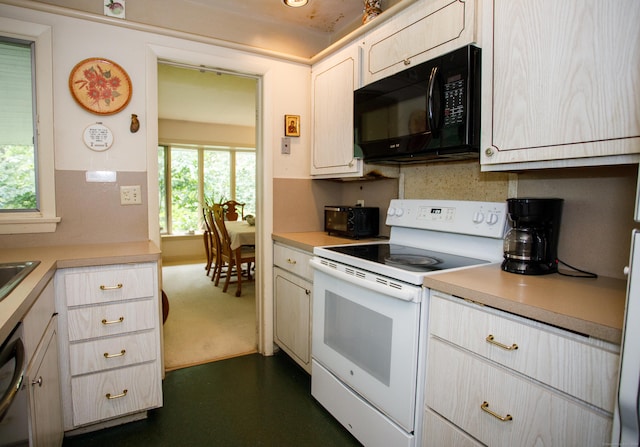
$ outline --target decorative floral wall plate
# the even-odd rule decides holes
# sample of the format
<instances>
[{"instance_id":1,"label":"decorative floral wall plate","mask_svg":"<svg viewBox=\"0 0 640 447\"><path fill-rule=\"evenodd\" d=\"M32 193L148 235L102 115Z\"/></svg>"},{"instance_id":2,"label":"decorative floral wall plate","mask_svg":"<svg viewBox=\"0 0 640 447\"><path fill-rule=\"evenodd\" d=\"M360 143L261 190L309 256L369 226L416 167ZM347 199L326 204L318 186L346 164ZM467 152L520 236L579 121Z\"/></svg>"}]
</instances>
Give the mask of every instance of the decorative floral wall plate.
<instances>
[{"instance_id":1,"label":"decorative floral wall plate","mask_svg":"<svg viewBox=\"0 0 640 447\"><path fill-rule=\"evenodd\" d=\"M127 106L131 98L132 88L130 78L124 69L114 62L103 58L89 58L80 62L72 69L69 79L69 88L73 97L79 105L90 112L100 115L108 115L117 113Z\"/></svg>"}]
</instances>

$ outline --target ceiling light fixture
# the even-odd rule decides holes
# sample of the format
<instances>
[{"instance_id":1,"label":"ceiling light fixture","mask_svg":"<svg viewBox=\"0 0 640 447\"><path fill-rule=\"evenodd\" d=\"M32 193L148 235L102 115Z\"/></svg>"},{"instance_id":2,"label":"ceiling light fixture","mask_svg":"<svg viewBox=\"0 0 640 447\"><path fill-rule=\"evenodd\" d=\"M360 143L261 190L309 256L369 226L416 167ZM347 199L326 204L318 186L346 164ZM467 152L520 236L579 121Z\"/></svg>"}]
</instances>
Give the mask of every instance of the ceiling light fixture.
<instances>
[{"instance_id":1,"label":"ceiling light fixture","mask_svg":"<svg viewBox=\"0 0 640 447\"><path fill-rule=\"evenodd\" d=\"M300 7L305 6L308 2L308 0L282 0L285 5L291 7Z\"/></svg>"}]
</instances>

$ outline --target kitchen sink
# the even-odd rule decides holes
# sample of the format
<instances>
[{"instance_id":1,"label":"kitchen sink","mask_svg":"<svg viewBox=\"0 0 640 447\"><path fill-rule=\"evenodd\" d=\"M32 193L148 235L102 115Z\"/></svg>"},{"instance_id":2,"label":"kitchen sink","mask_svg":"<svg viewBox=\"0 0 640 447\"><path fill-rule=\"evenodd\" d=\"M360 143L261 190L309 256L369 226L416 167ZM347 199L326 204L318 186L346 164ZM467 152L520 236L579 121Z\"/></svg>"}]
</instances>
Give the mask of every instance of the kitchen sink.
<instances>
[{"instance_id":1,"label":"kitchen sink","mask_svg":"<svg viewBox=\"0 0 640 447\"><path fill-rule=\"evenodd\" d=\"M4 299L27 275L39 265L40 261L27 261L24 262L0 263L0 300Z\"/></svg>"}]
</instances>

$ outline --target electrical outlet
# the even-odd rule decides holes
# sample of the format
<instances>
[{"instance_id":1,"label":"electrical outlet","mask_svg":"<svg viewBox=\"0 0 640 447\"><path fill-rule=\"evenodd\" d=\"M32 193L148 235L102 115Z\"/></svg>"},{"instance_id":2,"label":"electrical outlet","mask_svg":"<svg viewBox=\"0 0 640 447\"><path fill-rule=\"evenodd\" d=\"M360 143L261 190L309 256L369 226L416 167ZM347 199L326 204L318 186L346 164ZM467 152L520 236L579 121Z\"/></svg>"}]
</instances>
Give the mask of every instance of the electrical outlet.
<instances>
[{"instance_id":1,"label":"electrical outlet","mask_svg":"<svg viewBox=\"0 0 640 447\"><path fill-rule=\"evenodd\" d=\"M120 186L120 201L121 205L133 205L142 203L141 193L141 189L140 185L135 185L131 186Z\"/></svg>"}]
</instances>

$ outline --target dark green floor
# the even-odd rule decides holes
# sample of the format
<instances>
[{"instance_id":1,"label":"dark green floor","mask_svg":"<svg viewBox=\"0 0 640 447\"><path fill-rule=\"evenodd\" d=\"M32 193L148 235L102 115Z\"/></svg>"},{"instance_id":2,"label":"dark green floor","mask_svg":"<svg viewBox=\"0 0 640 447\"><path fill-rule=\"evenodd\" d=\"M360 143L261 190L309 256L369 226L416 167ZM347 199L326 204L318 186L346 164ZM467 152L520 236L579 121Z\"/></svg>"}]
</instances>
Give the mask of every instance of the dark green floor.
<instances>
[{"instance_id":1,"label":"dark green floor","mask_svg":"<svg viewBox=\"0 0 640 447\"><path fill-rule=\"evenodd\" d=\"M86 446L214 446L234 447L261 446L298 446L302 447L361 446L358 442L310 396L310 377L283 353L270 357L255 354L168 372L163 384L164 407L150 411L148 419L91 433L65 438L63 447Z\"/></svg>"}]
</instances>

